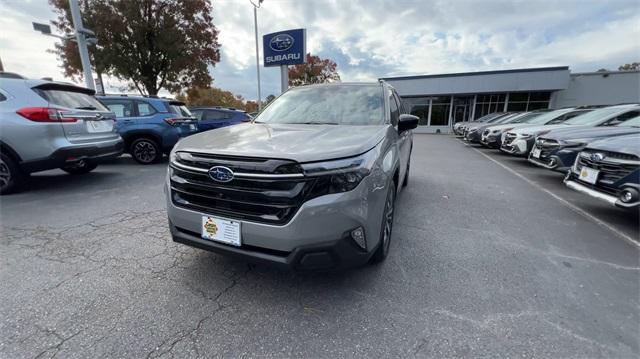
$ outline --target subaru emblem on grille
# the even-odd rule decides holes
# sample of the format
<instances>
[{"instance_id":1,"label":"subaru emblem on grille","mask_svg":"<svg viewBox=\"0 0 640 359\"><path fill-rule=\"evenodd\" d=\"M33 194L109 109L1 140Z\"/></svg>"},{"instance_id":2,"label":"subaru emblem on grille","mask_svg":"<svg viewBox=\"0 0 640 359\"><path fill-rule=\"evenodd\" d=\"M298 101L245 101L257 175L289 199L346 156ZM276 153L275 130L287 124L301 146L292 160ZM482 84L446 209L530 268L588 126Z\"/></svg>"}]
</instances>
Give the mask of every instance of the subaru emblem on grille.
<instances>
[{"instance_id":1,"label":"subaru emblem on grille","mask_svg":"<svg viewBox=\"0 0 640 359\"><path fill-rule=\"evenodd\" d=\"M234 174L232 170L226 167L222 166L214 166L208 171L210 178L211 178L216 181L221 182L227 182L231 181L234 177Z\"/></svg>"},{"instance_id":2,"label":"subaru emblem on grille","mask_svg":"<svg viewBox=\"0 0 640 359\"><path fill-rule=\"evenodd\" d=\"M605 157L606 156L602 153L593 153L590 155L590 159L595 162L599 162L603 160Z\"/></svg>"}]
</instances>

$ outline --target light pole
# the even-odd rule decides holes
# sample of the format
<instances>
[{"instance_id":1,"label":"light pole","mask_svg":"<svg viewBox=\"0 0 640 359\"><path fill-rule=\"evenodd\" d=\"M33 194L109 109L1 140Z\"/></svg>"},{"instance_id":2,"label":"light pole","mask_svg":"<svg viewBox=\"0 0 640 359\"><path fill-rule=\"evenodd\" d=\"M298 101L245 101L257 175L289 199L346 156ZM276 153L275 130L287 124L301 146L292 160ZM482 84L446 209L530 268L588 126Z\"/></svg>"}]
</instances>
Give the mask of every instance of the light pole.
<instances>
[{"instance_id":1,"label":"light pole","mask_svg":"<svg viewBox=\"0 0 640 359\"><path fill-rule=\"evenodd\" d=\"M83 75L86 87L95 90L95 86L91 69L91 65L87 47L87 43L97 44L97 40L94 33L90 30L83 27L79 8L77 0L69 0L74 27L75 35L69 35L61 36L52 34L50 26L46 24L32 22L34 30L38 31L45 35L55 37L65 41L75 41L77 42L83 69Z\"/></svg>"},{"instance_id":2,"label":"light pole","mask_svg":"<svg viewBox=\"0 0 640 359\"><path fill-rule=\"evenodd\" d=\"M257 0L257 5L254 1L256 0L250 0L250 1L254 8L254 28L255 36L256 58L257 82L258 102L257 100L258 106L258 111L262 110L261 109L261 87L260 75L259 52L258 32L257 17L257 10L261 5L264 0Z\"/></svg>"}]
</instances>

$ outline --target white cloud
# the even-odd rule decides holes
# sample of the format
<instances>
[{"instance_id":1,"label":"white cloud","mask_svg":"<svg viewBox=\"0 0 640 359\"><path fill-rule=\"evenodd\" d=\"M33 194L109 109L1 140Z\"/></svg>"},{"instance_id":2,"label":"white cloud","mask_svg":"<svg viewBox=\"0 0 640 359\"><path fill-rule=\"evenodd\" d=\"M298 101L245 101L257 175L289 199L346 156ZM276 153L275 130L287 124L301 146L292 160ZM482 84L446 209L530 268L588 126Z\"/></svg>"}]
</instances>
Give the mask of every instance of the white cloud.
<instances>
[{"instance_id":1,"label":"white cloud","mask_svg":"<svg viewBox=\"0 0 640 359\"><path fill-rule=\"evenodd\" d=\"M591 1L570 0L526 1L491 0L487 1L456 0L410 1L376 0L344 1L333 0L317 1L266 0L258 11L260 40L263 34L290 28L307 28L308 51L336 60L343 81L373 80L379 77L414 74L440 73L554 65L568 65L579 71L596 70L603 67L614 69L620 64L640 60L640 2L635 0ZM213 69L214 85L234 91L248 98L255 98L255 43L253 27L253 8L248 0L213 0L214 20L220 32L219 39L222 46L222 61ZM6 5L0 15L3 28L0 32L0 54L7 68L33 76L60 74L55 57L44 50L53 47L53 41L34 32L30 24L32 13L44 17L51 13L46 0L23 2L15 0L0 0L0 7ZM263 95L278 92L279 82L278 69L262 67Z\"/></svg>"}]
</instances>

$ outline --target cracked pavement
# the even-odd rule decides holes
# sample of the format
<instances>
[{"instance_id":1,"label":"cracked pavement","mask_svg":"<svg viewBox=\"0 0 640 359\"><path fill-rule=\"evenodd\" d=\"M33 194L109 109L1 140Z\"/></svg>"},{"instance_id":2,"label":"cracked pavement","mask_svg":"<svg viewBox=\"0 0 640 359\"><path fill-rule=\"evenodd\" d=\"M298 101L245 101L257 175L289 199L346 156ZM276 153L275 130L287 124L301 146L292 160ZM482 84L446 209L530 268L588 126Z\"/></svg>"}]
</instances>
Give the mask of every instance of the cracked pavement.
<instances>
[{"instance_id":1,"label":"cracked pavement","mask_svg":"<svg viewBox=\"0 0 640 359\"><path fill-rule=\"evenodd\" d=\"M167 226L162 187L166 163L143 167L124 157L85 176L69 176L55 170L32 176L32 191L0 198L0 245L2 285L0 293L0 358L74 358L125 357L129 358L240 357L433 357L472 356L499 357L639 357L640 272L638 249L509 173L448 136L416 135L409 187L399 196L390 256L384 264L338 273L294 274L240 261L171 242ZM626 233L637 236L637 214L619 212L614 215ZM616 211L581 198L579 204L593 211ZM544 181L560 181L562 176L551 174Z\"/></svg>"}]
</instances>

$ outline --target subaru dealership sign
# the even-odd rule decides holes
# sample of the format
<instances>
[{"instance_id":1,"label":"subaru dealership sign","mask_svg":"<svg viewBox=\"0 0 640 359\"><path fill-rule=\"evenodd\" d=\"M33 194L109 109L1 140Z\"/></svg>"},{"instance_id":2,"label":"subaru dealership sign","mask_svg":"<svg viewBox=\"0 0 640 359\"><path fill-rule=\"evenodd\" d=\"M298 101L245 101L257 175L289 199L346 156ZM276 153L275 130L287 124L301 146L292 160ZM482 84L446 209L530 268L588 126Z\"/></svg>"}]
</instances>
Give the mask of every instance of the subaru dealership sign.
<instances>
[{"instance_id":1,"label":"subaru dealership sign","mask_svg":"<svg viewBox=\"0 0 640 359\"><path fill-rule=\"evenodd\" d=\"M305 62L306 46L306 33L305 29L292 29L269 34L263 36L264 66L268 67L271 66L290 65L301 64Z\"/></svg>"}]
</instances>

